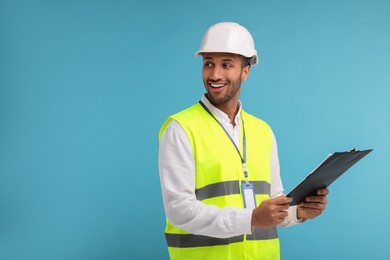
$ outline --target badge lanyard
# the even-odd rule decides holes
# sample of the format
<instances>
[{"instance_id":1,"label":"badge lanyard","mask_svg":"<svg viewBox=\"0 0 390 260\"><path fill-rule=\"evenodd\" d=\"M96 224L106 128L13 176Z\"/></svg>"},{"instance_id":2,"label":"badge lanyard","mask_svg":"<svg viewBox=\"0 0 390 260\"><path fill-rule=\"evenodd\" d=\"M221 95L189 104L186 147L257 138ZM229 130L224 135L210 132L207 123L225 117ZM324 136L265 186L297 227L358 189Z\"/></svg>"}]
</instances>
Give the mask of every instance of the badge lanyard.
<instances>
[{"instance_id":1,"label":"badge lanyard","mask_svg":"<svg viewBox=\"0 0 390 260\"><path fill-rule=\"evenodd\" d=\"M216 121L222 128L234 146L237 152L240 157L242 164L243 171L245 179L245 183L242 183L241 188L242 186L242 191L244 207L250 209L256 208L257 203L256 205L255 189L254 184L249 182L248 177L248 175L246 163L246 139L244 121L242 115L241 117L243 129L243 157L241 154L239 149L232 138L227 131L223 126L211 112L205 105L202 101L198 101L202 106Z\"/></svg>"},{"instance_id":2,"label":"badge lanyard","mask_svg":"<svg viewBox=\"0 0 390 260\"><path fill-rule=\"evenodd\" d=\"M202 106L216 121L222 128L234 146L237 152L240 157L242 164L245 180L246 185L249 185L248 174L246 162L246 137L245 132L244 121L242 115L241 117L243 128L243 155L241 155L241 153L239 149L235 143L232 138L227 131L223 126L211 112L202 101L199 101L199 102Z\"/></svg>"}]
</instances>

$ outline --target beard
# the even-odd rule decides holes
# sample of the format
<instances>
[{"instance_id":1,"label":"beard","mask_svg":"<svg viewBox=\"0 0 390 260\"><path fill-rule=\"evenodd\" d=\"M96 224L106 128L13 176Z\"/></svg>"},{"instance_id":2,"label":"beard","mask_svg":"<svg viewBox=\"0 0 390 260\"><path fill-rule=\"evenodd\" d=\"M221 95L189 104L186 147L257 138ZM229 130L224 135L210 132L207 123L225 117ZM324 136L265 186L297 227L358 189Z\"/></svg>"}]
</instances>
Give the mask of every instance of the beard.
<instances>
[{"instance_id":1,"label":"beard","mask_svg":"<svg viewBox=\"0 0 390 260\"><path fill-rule=\"evenodd\" d=\"M208 86L208 84L214 82L211 80L207 80L204 84L207 92L206 95L207 99L215 106L218 107L225 104L229 102L238 95L241 88L242 81L241 76L236 79L236 80L227 82L228 86L225 86L225 88L228 88L224 95L222 96L216 95L210 91L211 86Z\"/></svg>"}]
</instances>

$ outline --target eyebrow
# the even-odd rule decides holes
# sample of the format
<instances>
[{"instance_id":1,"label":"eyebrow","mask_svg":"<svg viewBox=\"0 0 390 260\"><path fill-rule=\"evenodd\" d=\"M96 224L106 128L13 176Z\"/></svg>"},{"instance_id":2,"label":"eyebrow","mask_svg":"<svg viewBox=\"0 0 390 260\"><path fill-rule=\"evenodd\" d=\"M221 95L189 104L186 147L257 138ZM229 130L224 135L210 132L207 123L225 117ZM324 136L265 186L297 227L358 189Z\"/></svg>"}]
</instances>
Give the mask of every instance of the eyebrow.
<instances>
[{"instance_id":1,"label":"eyebrow","mask_svg":"<svg viewBox=\"0 0 390 260\"><path fill-rule=\"evenodd\" d=\"M231 58L223 58L222 61L227 62L235 62L235 60ZM204 60L211 60L212 62L213 58L209 57L204 57Z\"/></svg>"}]
</instances>

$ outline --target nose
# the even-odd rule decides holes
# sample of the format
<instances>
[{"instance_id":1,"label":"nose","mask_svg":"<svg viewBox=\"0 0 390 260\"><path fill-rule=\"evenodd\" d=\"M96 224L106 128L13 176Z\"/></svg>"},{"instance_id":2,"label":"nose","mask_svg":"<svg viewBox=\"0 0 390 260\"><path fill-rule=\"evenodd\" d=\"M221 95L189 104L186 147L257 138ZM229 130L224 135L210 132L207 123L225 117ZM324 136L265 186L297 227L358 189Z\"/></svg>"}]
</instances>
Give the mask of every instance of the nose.
<instances>
[{"instance_id":1,"label":"nose","mask_svg":"<svg viewBox=\"0 0 390 260\"><path fill-rule=\"evenodd\" d=\"M221 66L214 66L212 69L212 70L210 74L210 80L217 81L221 79L222 79L222 71L220 67Z\"/></svg>"}]
</instances>

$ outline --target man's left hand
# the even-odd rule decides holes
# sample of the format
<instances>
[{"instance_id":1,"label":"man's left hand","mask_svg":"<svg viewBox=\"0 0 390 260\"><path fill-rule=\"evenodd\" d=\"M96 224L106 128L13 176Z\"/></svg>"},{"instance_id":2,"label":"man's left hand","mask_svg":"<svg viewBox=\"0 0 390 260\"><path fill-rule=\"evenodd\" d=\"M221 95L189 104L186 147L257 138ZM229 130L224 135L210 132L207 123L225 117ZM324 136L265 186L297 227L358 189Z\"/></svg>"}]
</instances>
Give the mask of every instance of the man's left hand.
<instances>
[{"instance_id":1,"label":"man's left hand","mask_svg":"<svg viewBox=\"0 0 390 260\"><path fill-rule=\"evenodd\" d=\"M327 200L326 196L329 194L329 190L325 188L317 190L317 195L313 196L310 196L305 199L305 201L298 205L297 210L297 218L300 219L304 218L305 219L311 219L316 217L322 214L322 213L325 209L327 204Z\"/></svg>"}]
</instances>

